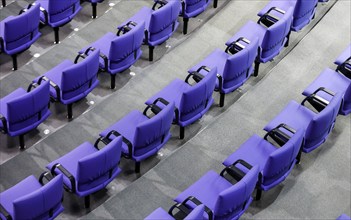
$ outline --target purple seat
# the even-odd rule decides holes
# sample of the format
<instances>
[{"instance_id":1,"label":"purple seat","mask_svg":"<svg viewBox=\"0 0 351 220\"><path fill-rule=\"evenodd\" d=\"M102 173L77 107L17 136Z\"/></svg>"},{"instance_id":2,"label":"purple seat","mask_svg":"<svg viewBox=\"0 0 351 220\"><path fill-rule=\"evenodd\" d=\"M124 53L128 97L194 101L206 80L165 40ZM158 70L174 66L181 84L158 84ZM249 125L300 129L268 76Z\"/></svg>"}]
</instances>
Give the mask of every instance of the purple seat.
<instances>
[{"instance_id":1,"label":"purple seat","mask_svg":"<svg viewBox=\"0 0 351 220\"><path fill-rule=\"evenodd\" d=\"M201 204L197 206L192 210L188 208L182 203L177 203L170 208L169 212L166 212L164 209L160 208L157 209L145 218L144 220L172 220L179 219L179 218L181 214L181 219L188 220L203 220L207 219L212 220L212 213L207 207L202 204ZM209 213L209 217L208 218L204 218L205 212L205 208ZM177 212L173 210L177 210L179 212Z\"/></svg>"},{"instance_id":2,"label":"purple seat","mask_svg":"<svg viewBox=\"0 0 351 220\"><path fill-rule=\"evenodd\" d=\"M351 43L340 55L334 62L337 66L336 72L337 71L343 74L350 79L351 79Z\"/></svg>"},{"instance_id":3,"label":"purple seat","mask_svg":"<svg viewBox=\"0 0 351 220\"><path fill-rule=\"evenodd\" d=\"M11 136L19 136L21 150L25 148L24 138L24 134L34 129L39 126L42 122L48 118L51 113L49 109L49 103L50 99L49 90L49 82L45 82L40 85L33 83L29 86L28 90L26 92L23 88L19 88L8 95L0 99L0 131ZM33 87L37 87L35 89L31 91Z\"/></svg>"},{"instance_id":4,"label":"purple seat","mask_svg":"<svg viewBox=\"0 0 351 220\"><path fill-rule=\"evenodd\" d=\"M55 35L55 44L59 44L59 27L60 27L70 22L82 8L81 8L79 0L38 0L34 3L40 3L40 8L41 12L40 17L42 24L47 25L48 25L54 29Z\"/></svg>"},{"instance_id":5,"label":"purple seat","mask_svg":"<svg viewBox=\"0 0 351 220\"><path fill-rule=\"evenodd\" d=\"M181 7L180 16L183 17L183 23L184 21L183 30L183 34L187 34L187 30L188 24L189 19L197 16L203 12L204 11L205 11L208 6L210 2L210 0L183 0L185 1L181 1ZM214 0L214 8L218 7L217 6L218 0Z\"/></svg>"},{"instance_id":6,"label":"purple seat","mask_svg":"<svg viewBox=\"0 0 351 220\"><path fill-rule=\"evenodd\" d=\"M123 137L122 150L122 155L127 158L135 161L135 172L140 173L140 162L145 159L157 153L165 144L169 139L171 135L170 132L170 128L172 123L174 108L174 103L168 103L164 100L158 99L167 105L165 108L161 109L156 104L148 105L142 113L136 110L133 111L111 126L100 133L100 136L104 138L104 140L112 140L116 137L121 135ZM149 109L153 114L148 114Z\"/></svg>"},{"instance_id":7,"label":"purple seat","mask_svg":"<svg viewBox=\"0 0 351 220\"><path fill-rule=\"evenodd\" d=\"M104 1L105 0L86 0L90 2L91 2L92 8L92 17L94 20L97 16L97 3L100 3Z\"/></svg>"},{"instance_id":8,"label":"purple seat","mask_svg":"<svg viewBox=\"0 0 351 220\"><path fill-rule=\"evenodd\" d=\"M33 80L33 82L40 84L44 81L50 81L50 95L52 100L63 103L63 104L67 105L68 114L66 118L71 119L72 117L72 107L73 103L78 101L84 98L97 86L99 82L97 78L97 74L99 69L99 56L100 50L92 48L88 48L84 53L78 55L75 60L74 63L69 60L64 61L43 75ZM78 63L78 58L82 58L84 60ZM89 56L86 55L91 52Z\"/></svg>"},{"instance_id":9,"label":"purple seat","mask_svg":"<svg viewBox=\"0 0 351 220\"><path fill-rule=\"evenodd\" d=\"M261 196L262 190L267 191L285 180L290 173L295 164L299 162L299 153L303 142L304 130L301 129L297 131L290 128L286 124L282 124L277 127L266 134L264 138L262 138L257 135L252 136L244 143L231 155L222 163L229 168L235 161L242 159L250 164L258 166L260 174L256 188L257 188L256 200L259 200ZM246 172L246 167L238 167L242 172Z\"/></svg>"},{"instance_id":10,"label":"purple seat","mask_svg":"<svg viewBox=\"0 0 351 220\"><path fill-rule=\"evenodd\" d=\"M178 79L173 80L172 82L148 100L146 102L147 105L150 105L158 101L158 106L161 108L165 107L163 103L156 100L160 97L168 102L175 102L175 117L173 120L173 122L180 126L180 139L184 139L184 127L194 122L202 117L209 109L213 103L212 93L215 87L216 79L216 74L217 70L216 67L210 69L206 67L202 67L197 70L191 73L186 77L185 81ZM193 85L189 77L192 77L194 83Z\"/></svg>"},{"instance_id":11,"label":"purple seat","mask_svg":"<svg viewBox=\"0 0 351 220\"><path fill-rule=\"evenodd\" d=\"M90 208L90 194L94 193L106 187L122 170L118 167L121 155L122 137L118 137L99 150L99 143L104 140L100 139L93 145L88 142L82 144L67 154L57 159L46 166L51 172L54 177L63 173L63 183L65 187L69 192L77 194L80 197L85 197L85 207Z\"/></svg>"},{"instance_id":12,"label":"purple seat","mask_svg":"<svg viewBox=\"0 0 351 220\"><path fill-rule=\"evenodd\" d=\"M253 200L251 196L258 179L258 166L253 167L249 164L241 160L231 167L227 167L222 171L220 175L213 171L212 170L208 172L197 181L175 198L176 203L184 201L187 206L192 208L196 205L201 203L207 206L212 212L214 216L214 219L238 219L245 211L249 206ZM250 170L246 173L236 173L237 169L233 168L239 163L244 165ZM232 183L234 178L237 182L234 184Z\"/></svg>"},{"instance_id":13,"label":"purple seat","mask_svg":"<svg viewBox=\"0 0 351 220\"><path fill-rule=\"evenodd\" d=\"M318 88L323 87L335 93L340 93L342 96L342 100L341 107L338 114L346 115L351 112L351 80L343 75L328 68L326 68L307 88L303 91L303 95L309 96L315 92ZM324 99L330 102L332 97L322 92L316 94L320 95Z\"/></svg>"},{"instance_id":14,"label":"purple seat","mask_svg":"<svg viewBox=\"0 0 351 220\"><path fill-rule=\"evenodd\" d=\"M0 217L2 220L9 219L17 220L26 219L47 219L51 220L58 216L64 210L61 202L63 198L63 183L62 174L53 178L51 177L49 171L40 175L39 181L32 175L23 180L0 194ZM49 181L44 185L44 177Z\"/></svg>"},{"instance_id":15,"label":"purple seat","mask_svg":"<svg viewBox=\"0 0 351 220\"><path fill-rule=\"evenodd\" d=\"M351 220L351 217L345 214L343 214L339 216L336 220Z\"/></svg>"},{"instance_id":16,"label":"purple seat","mask_svg":"<svg viewBox=\"0 0 351 220\"><path fill-rule=\"evenodd\" d=\"M264 129L269 132L282 123L287 124L291 127L296 130L302 129L305 130L304 138L304 142L302 150L306 153L310 152L315 149L323 143L324 143L329 134L333 128L335 123L336 117L340 108L342 97L339 93L335 94L329 91L324 88L320 88L313 93L302 101L301 105L294 101L292 101L285 107L283 111L272 120ZM330 102L320 97L321 92L328 94L333 97ZM308 102L313 108L313 111L305 106Z\"/></svg>"},{"instance_id":17,"label":"purple seat","mask_svg":"<svg viewBox=\"0 0 351 220\"><path fill-rule=\"evenodd\" d=\"M39 31L39 17L40 11L39 9L40 5L34 5L30 4L27 9L22 9L18 16L10 16L0 22L0 47L1 51L11 56L13 61L13 70L17 70L17 55L22 52L26 50L39 38L41 34Z\"/></svg>"},{"instance_id":18,"label":"purple seat","mask_svg":"<svg viewBox=\"0 0 351 220\"><path fill-rule=\"evenodd\" d=\"M128 20L138 23L145 22L145 28L144 43L149 46L149 61L153 61L153 53L154 47L161 44L170 38L170 37L177 28L179 24L177 19L180 12L181 4L179 0L171 0L167 1L161 0L156 0L152 8L144 7L132 17ZM124 23L117 28L123 27L126 24Z\"/></svg>"},{"instance_id":19,"label":"purple seat","mask_svg":"<svg viewBox=\"0 0 351 220\"><path fill-rule=\"evenodd\" d=\"M252 36L251 40L247 39L241 35L239 30L239 33L235 35L235 40L229 44L225 52L219 49L217 49L199 63L190 69L189 72L195 71L202 66L206 66L210 68L217 68L217 79L215 90L220 93L220 107L223 107L224 105L225 94L235 91L238 88L250 77L253 72L253 64L256 58L258 49L258 37Z\"/></svg>"},{"instance_id":20,"label":"purple seat","mask_svg":"<svg viewBox=\"0 0 351 220\"><path fill-rule=\"evenodd\" d=\"M111 89L115 89L115 80L116 74L121 72L127 69L137 61L140 57L142 53L141 48L142 43L144 34L144 29L145 25L142 21L138 23L132 22L127 22L125 26L121 26L117 34L109 32L86 48L83 49L79 52L84 54L88 47L92 47L100 50L100 69L107 72L111 74Z\"/></svg>"}]
</instances>

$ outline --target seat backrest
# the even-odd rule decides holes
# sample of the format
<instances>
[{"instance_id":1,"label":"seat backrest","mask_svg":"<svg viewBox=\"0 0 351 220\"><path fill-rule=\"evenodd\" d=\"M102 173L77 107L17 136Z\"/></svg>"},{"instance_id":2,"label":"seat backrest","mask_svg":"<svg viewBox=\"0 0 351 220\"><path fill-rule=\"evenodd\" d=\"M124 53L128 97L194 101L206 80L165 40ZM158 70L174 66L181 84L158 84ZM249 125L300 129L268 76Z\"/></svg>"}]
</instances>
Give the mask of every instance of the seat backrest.
<instances>
[{"instance_id":1,"label":"seat backrest","mask_svg":"<svg viewBox=\"0 0 351 220\"><path fill-rule=\"evenodd\" d=\"M95 187L103 184L110 180L109 173L112 169L117 169L121 156L122 138L118 137L113 139L110 143L100 150L93 153L83 158L78 161L77 176L77 190L83 192L81 191L89 190Z\"/></svg>"},{"instance_id":2,"label":"seat backrest","mask_svg":"<svg viewBox=\"0 0 351 220\"><path fill-rule=\"evenodd\" d=\"M12 132L22 129L28 126L32 126L35 123L41 120L41 116L45 115L49 111L48 106L50 99L49 86L50 86L48 81L44 81L43 83L33 90L19 97L12 100L7 103L8 121L9 127L9 131Z\"/></svg>"},{"instance_id":3,"label":"seat backrest","mask_svg":"<svg viewBox=\"0 0 351 220\"><path fill-rule=\"evenodd\" d=\"M169 37L175 30L176 26L175 26L179 15L181 4L179 0L170 0L167 4L153 12L150 19L149 26L150 27L146 27L148 30L150 35L148 40L152 42L163 39L165 40L169 38Z\"/></svg>"},{"instance_id":4,"label":"seat backrest","mask_svg":"<svg viewBox=\"0 0 351 220\"><path fill-rule=\"evenodd\" d=\"M65 19L69 20L73 19L70 17L79 9L80 1L78 0L47 0L48 2L48 7L47 11L49 16L48 16L51 23L58 22Z\"/></svg>"},{"instance_id":5,"label":"seat backrest","mask_svg":"<svg viewBox=\"0 0 351 220\"><path fill-rule=\"evenodd\" d=\"M205 211L204 213L205 206L202 204L198 206L193 209L184 219L185 220L203 220L205 219L204 216Z\"/></svg>"},{"instance_id":6,"label":"seat backrest","mask_svg":"<svg viewBox=\"0 0 351 220\"><path fill-rule=\"evenodd\" d=\"M242 85L250 75L251 73L252 66L254 62L257 55L258 43L258 37L252 40L245 48L229 57L226 62L223 73L223 88L229 88Z\"/></svg>"},{"instance_id":7,"label":"seat backrest","mask_svg":"<svg viewBox=\"0 0 351 220\"><path fill-rule=\"evenodd\" d=\"M181 121L185 121L190 119L204 110L212 97L213 92L215 87L216 79L217 67L213 67L206 75L203 79L194 85L184 92L181 98L179 109L180 116L179 119Z\"/></svg>"},{"instance_id":8,"label":"seat backrest","mask_svg":"<svg viewBox=\"0 0 351 220\"><path fill-rule=\"evenodd\" d=\"M258 171L259 173L258 164L257 166L252 167L241 180L229 188L228 188L220 193L215 204L214 213L216 217L221 217L225 219L230 219L240 213L244 208L246 203L251 197L251 195L256 185L258 178Z\"/></svg>"},{"instance_id":9,"label":"seat backrest","mask_svg":"<svg viewBox=\"0 0 351 220\"><path fill-rule=\"evenodd\" d=\"M134 139L133 144L134 142L134 155L138 156L148 152L153 149L158 147L159 145L163 143L163 139L168 135L173 120L174 112L174 102L170 103L164 108L158 114L147 120L139 124L136 128Z\"/></svg>"},{"instance_id":10,"label":"seat backrest","mask_svg":"<svg viewBox=\"0 0 351 220\"><path fill-rule=\"evenodd\" d=\"M14 219L48 219L50 210L55 211L61 206L61 202L63 197L63 182L62 173L54 178L46 184L40 188L33 192L17 199L13 202L14 212Z\"/></svg>"},{"instance_id":11,"label":"seat backrest","mask_svg":"<svg viewBox=\"0 0 351 220\"><path fill-rule=\"evenodd\" d=\"M323 141L328 135L329 134L334 123L337 115L339 111L342 99L342 94L338 93L334 95L334 96L330 101L330 102L322 111L315 115L313 119L308 126L306 130L305 137L305 147L312 146L313 146Z\"/></svg>"},{"instance_id":12,"label":"seat backrest","mask_svg":"<svg viewBox=\"0 0 351 220\"><path fill-rule=\"evenodd\" d=\"M115 69L127 65L132 65L136 60L136 55L140 49L143 42L145 23L139 23L128 32L122 35L115 38L111 43L110 49L108 57L110 61L110 68Z\"/></svg>"},{"instance_id":13,"label":"seat backrest","mask_svg":"<svg viewBox=\"0 0 351 220\"><path fill-rule=\"evenodd\" d=\"M207 5L209 0L185 0L185 12L188 14L198 10L201 11L205 10L205 8Z\"/></svg>"},{"instance_id":14,"label":"seat backrest","mask_svg":"<svg viewBox=\"0 0 351 220\"><path fill-rule=\"evenodd\" d=\"M4 23L4 37L3 35L5 50L12 50L25 45L31 42L33 38L35 38L39 33L40 11L40 3L32 6L25 12L15 17L11 17L7 19ZM27 45L28 48L31 45Z\"/></svg>"},{"instance_id":15,"label":"seat backrest","mask_svg":"<svg viewBox=\"0 0 351 220\"><path fill-rule=\"evenodd\" d=\"M295 160L298 154L301 147L304 136L304 130L299 128L285 144L271 153L262 171L262 182L264 185L268 185L272 183L280 178L289 172L291 167L296 162Z\"/></svg>"},{"instance_id":16,"label":"seat backrest","mask_svg":"<svg viewBox=\"0 0 351 220\"><path fill-rule=\"evenodd\" d=\"M294 26L297 26L309 19L310 19L311 16L318 2L318 0L298 0L296 3L296 4L293 16L294 18L293 17Z\"/></svg>"},{"instance_id":17,"label":"seat backrest","mask_svg":"<svg viewBox=\"0 0 351 220\"><path fill-rule=\"evenodd\" d=\"M261 57L268 57L276 53L281 49L284 44L285 40L287 36L290 31L291 26L293 17L293 12L294 8L290 7L281 18L280 20L273 25L268 28L264 37L261 45L262 49L261 53Z\"/></svg>"},{"instance_id":18,"label":"seat backrest","mask_svg":"<svg viewBox=\"0 0 351 220\"><path fill-rule=\"evenodd\" d=\"M88 55L84 60L63 70L62 75L61 86L60 84L61 92L61 96L63 100L66 100L74 97L80 95L86 91L90 89L90 87L97 79L97 75L99 67L99 56L100 50L96 49Z\"/></svg>"}]
</instances>

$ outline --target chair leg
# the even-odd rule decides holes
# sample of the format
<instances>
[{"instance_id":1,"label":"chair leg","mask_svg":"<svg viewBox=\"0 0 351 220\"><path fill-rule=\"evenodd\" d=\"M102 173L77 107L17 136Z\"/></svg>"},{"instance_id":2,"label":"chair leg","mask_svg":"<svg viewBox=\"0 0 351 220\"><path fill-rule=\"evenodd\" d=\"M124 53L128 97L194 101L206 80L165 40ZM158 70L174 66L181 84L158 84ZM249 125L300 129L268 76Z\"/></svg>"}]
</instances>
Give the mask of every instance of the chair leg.
<instances>
[{"instance_id":1,"label":"chair leg","mask_svg":"<svg viewBox=\"0 0 351 220\"><path fill-rule=\"evenodd\" d=\"M254 72L254 76L257 77L258 75L260 63L259 61L255 60L254 64L255 62Z\"/></svg>"},{"instance_id":2,"label":"chair leg","mask_svg":"<svg viewBox=\"0 0 351 220\"><path fill-rule=\"evenodd\" d=\"M73 108L72 110L73 103L71 103L67 105L67 117L68 119L72 119L73 117Z\"/></svg>"},{"instance_id":3,"label":"chair leg","mask_svg":"<svg viewBox=\"0 0 351 220\"><path fill-rule=\"evenodd\" d=\"M19 140L20 148L21 150L25 149L25 144L24 135L22 134L23 135L19 135Z\"/></svg>"},{"instance_id":4,"label":"chair leg","mask_svg":"<svg viewBox=\"0 0 351 220\"><path fill-rule=\"evenodd\" d=\"M186 35L187 34L188 24L189 18L183 18L183 23L184 21L183 28L183 34Z\"/></svg>"},{"instance_id":5,"label":"chair leg","mask_svg":"<svg viewBox=\"0 0 351 220\"><path fill-rule=\"evenodd\" d=\"M220 93L220 101L219 106L222 107L224 106L225 94L226 93Z\"/></svg>"},{"instance_id":6,"label":"chair leg","mask_svg":"<svg viewBox=\"0 0 351 220\"><path fill-rule=\"evenodd\" d=\"M97 16L97 3L92 3L92 17L94 20Z\"/></svg>"},{"instance_id":7,"label":"chair leg","mask_svg":"<svg viewBox=\"0 0 351 220\"><path fill-rule=\"evenodd\" d=\"M218 2L218 0L214 0L214 2L213 7L216 8L217 8Z\"/></svg>"},{"instance_id":8,"label":"chair leg","mask_svg":"<svg viewBox=\"0 0 351 220\"><path fill-rule=\"evenodd\" d=\"M287 40L284 46L284 47L288 47L289 45L290 35L291 31L290 30L287 36Z\"/></svg>"},{"instance_id":9,"label":"chair leg","mask_svg":"<svg viewBox=\"0 0 351 220\"><path fill-rule=\"evenodd\" d=\"M110 74L111 76L110 88L113 89L115 89L115 82L116 74Z\"/></svg>"},{"instance_id":10,"label":"chair leg","mask_svg":"<svg viewBox=\"0 0 351 220\"><path fill-rule=\"evenodd\" d=\"M5 7L6 5L6 0L2 0L2 6Z\"/></svg>"},{"instance_id":11,"label":"chair leg","mask_svg":"<svg viewBox=\"0 0 351 220\"><path fill-rule=\"evenodd\" d=\"M185 128L183 126L179 126L180 130L179 137L180 139L184 139Z\"/></svg>"},{"instance_id":12,"label":"chair leg","mask_svg":"<svg viewBox=\"0 0 351 220\"><path fill-rule=\"evenodd\" d=\"M153 61L153 56L154 46L150 46L149 44L149 61Z\"/></svg>"},{"instance_id":13,"label":"chair leg","mask_svg":"<svg viewBox=\"0 0 351 220\"><path fill-rule=\"evenodd\" d=\"M54 44L59 44L60 43L59 38L59 27L54 27L55 40Z\"/></svg>"},{"instance_id":14,"label":"chair leg","mask_svg":"<svg viewBox=\"0 0 351 220\"><path fill-rule=\"evenodd\" d=\"M141 162L140 161L136 161L135 164L135 171L136 173L140 173Z\"/></svg>"},{"instance_id":15,"label":"chair leg","mask_svg":"<svg viewBox=\"0 0 351 220\"><path fill-rule=\"evenodd\" d=\"M298 154L296 158L296 164L300 164L302 153L302 145L301 147Z\"/></svg>"},{"instance_id":16,"label":"chair leg","mask_svg":"<svg viewBox=\"0 0 351 220\"><path fill-rule=\"evenodd\" d=\"M17 54L12 54L14 55L11 55L13 63L13 67L12 70L14 70L14 71L18 69L17 60Z\"/></svg>"},{"instance_id":17,"label":"chair leg","mask_svg":"<svg viewBox=\"0 0 351 220\"><path fill-rule=\"evenodd\" d=\"M90 208L90 195L88 195L84 197L85 208Z\"/></svg>"},{"instance_id":18,"label":"chair leg","mask_svg":"<svg viewBox=\"0 0 351 220\"><path fill-rule=\"evenodd\" d=\"M255 197L256 201L260 200L262 195L262 190L258 188L257 187L256 198Z\"/></svg>"}]
</instances>

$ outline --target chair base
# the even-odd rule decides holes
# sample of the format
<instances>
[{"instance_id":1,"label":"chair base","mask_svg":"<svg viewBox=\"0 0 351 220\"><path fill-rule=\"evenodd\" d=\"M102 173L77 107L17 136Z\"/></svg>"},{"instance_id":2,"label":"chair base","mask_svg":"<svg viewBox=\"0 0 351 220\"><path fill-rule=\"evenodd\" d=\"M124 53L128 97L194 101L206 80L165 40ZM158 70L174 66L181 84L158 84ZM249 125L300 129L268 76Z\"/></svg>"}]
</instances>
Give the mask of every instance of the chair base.
<instances>
[{"instance_id":1,"label":"chair base","mask_svg":"<svg viewBox=\"0 0 351 220\"><path fill-rule=\"evenodd\" d=\"M54 44L59 44L60 43L59 38L59 27L54 27L53 30L54 28L55 39Z\"/></svg>"},{"instance_id":2,"label":"chair base","mask_svg":"<svg viewBox=\"0 0 351 220\"><path fill-rule=\"evenodd\" d=\"M141 162L140 161L136 161L135 164L135 173L140 173Z\"/></svg>"},{"instance_id":3,"label":"chair base","mask_svg":"<svg viewBox=\"0 0 351 220\"><path fill-rule=\"evenodd\" d=\"M6 0L2 0L2 6L5 7L6 5Z\"/></svg>"},{"instance_id":4,"label":"chair base","mask_svg":"<svg viewBox=\"0 0 351 220\"><path fill-rule=\"evenodd\" d=\"M69 104L67 106L67 117L68 119L72 119L73 117L73 110L72 106L73 108L73 103Z\"/></svg>"},{"instance_id":5,"label":"chair base","mask_svg":"<svg viewBox=\"0 0 351 220\"><path fill-rule=\"evenodd\" d=\"M90 208L90 195L88 195L84 197L84 202L85 208Z\"/></svg>"},{"instance_id":6,"label":"chair base","mask_svg":"<svg viewBox=\"0 0 351 220\"><path fill-rule=\"evenodd\" d=\"M154 46L150 46L149 44L149 61L153 61L153 52L155 47Z\"/></svg>"},{"instance_id":7,"label":"chair base","mask_svg":"<svg viewBox=\"0 0 351 220\"><path fill-rule=\"evenodd\" d=\"M225 93L220 93L220 99L219 106L222 107L224 106L225 97Z\"/></svg>"},{"instance_id":8,"label":"chair base","mask_svg":"<svg viewBox=\"0 0 351 220\"><path fill-rule=\"evenodd\" d=\"M19 147L22 151L23 150L26 148L25 145L24 135L19 135Z\"/></svg>"},{"instance_id":9,"label":"chair base","mask_svg":"<svg viewBox=\"0 0 351 220\"><path fill-rule=\"evenodd\" d=\"M183 34L186 35L187 33L188 26L189 18L183 18Z\"/></svg>"},{"instance_id":10,"label":"chair base","mask_svg":"<svg viewBox=\"0 0 351 220\"><path fill-rule=\"evenodd\" d=\"M179 139L184 139L185 128L183 126L179 126L180 129L179 134Z\"/></svg>"},{"instance_id":11,"label":"chair base","mask_svg":"<svg viewBox=\"0 0 351 220\"><path fill-rule=\"evenodd\" d=\"M262 189L257 188L256 191L256 195L255 200L258 201L261 199L262 195Z\"/></svg>"},{"instance_id":12,"label":"chair base","mask_svg":"<svg viewBox=\"0 0 351 220\"><path fill-rule=\"evenodd\" d=\"M111 89L115 89L115 82L116 74L111 74L111 78L110 87Z\"/></svg>"},{"instance_id":13,"label":"chair base","mask_svg":"<svg viewBox=\"0 0 351 220\"><path fill-rule=\"evenodd\" d=\"M288 47L289 45L290 35L291 31L289 31L289 32L286 38L287 38L286 42L284 46L284 47Z\"/></svg>"},{"instance_id":14,"label":"chair base","mask_svg":"<svg viewBox=\"0 0 351 220\"><path fill-rule=\"evenodd\" d=\"M13 71L17 70L18 66L17 61L17 54L12 54L14 55L11 55L13 63L13 68L12 69Z\"/></svg>"},{"instance_id":15,"label":"chair base","mask_svg":"<svg viewBox=\"0 0 351 220\"><path fill-rule=\"evenodd\" d=\"M213 7L216 8L217 8L218 4L218 0L214 0L214 2Z\"/></svg>"},{"instance_id":16,"label":"chair base","mask_svg":"<svg viewBox=\"0 0 351 220\"><path fill-rule=\"evenodd\" d=\"M91 4L92 6L92 17L94 20L97 16L97 3L93 3Z\"/></svg>"}]
</instances>

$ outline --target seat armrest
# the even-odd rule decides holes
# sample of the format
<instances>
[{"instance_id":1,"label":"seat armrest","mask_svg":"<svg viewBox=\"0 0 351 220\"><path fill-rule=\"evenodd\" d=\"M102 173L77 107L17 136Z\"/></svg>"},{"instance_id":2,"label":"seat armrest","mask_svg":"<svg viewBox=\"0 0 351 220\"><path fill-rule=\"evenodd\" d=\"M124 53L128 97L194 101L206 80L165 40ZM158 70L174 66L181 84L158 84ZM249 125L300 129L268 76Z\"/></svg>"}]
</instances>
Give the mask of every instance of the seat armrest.
<instances>
[{"instance_id":1,"label":"seat armrest","mask_svg":"<svg viewBox=\"0 0 351 220\"><path fill-rule=\"evenodd\" d=\"M197 83L202 80L205 76L200 73L196 71L189 73L185 80L186 83L190 85L189 79L190 79L191 76L196 83Z\"/></svg>"},{"instance_id":2,"label":"seat armrest","mask_svg":"<svg viewBox=\"0 0 351 220\"><path fill-rule=\"evenodd\" d=\"M159 102L160 102L165 105L165 106L169 104L169 102L163 98L161 97L158 98L152 103L156 105L158 101Z\"/></svg>"},{"instance_id":3,"label":"seat armrest","mask_svg":"<svg viewBox=\"0 0 351 220\"><path fill-rule=\"evenodd\" d=\"M276 7L273 7L269 9L265 14L261 16L257 23L260 24L262 23L264 25L268 28L274 24L278 21L279 21L279 18L275 17L275 16L270 14L270 12L275 11L279 13L284 15L285 13L285 11Z\"/></svg>"},{"instance_id":4,"label":"seat armrest","mask_svg":"<svg viewBox=\"0 0 351 220\"><path fill-rule=\"evenodd\" d=\"M321 91L331 96L335 96L335 93L323 87L321 87L318 89L312 94L304 99L301 103L301 105L305 106L306 101L310 103L314 109L320 112L329 104L329 101L328 101L321 97L316 94Z\"/></svg>"},{"instance_id":5,"label":"seat armrest","mask_svg":"<svg viewBox=\"0 0 351 220\"><path fill-rule=\"evenodd\" d=\"M231 165L227 167L226 167L221 171L220 175L225 178L224 176L225 174L226 173L236 180L237 181L239 181L247 174L235 166L238 164L240 164L249 170L252 168L252 165L251 165L245 161L241 159L240 159L236 161Z\"/></svg>"},{"instance_id":6,"label":"seat armrest","mask_svg":"<svg viewBox=\"0 0 351 220\"><path fill-rule=\"evenodd\" d=\"M97 139L94 145L94 147L98 150L100 150L99 146L98 146L101 141L104 145L108 145L111 141L111 139L109 139L112 134L114 134L116 137L121 135L117 132L113 130L111 131L110 131L106 137L101 137Z\"/></svg>"},{"instance_id":7,"label":"seat armrest","mask_svg":"<svg viewBox=\"0 0 351 220\"><path fill-rule=\"evenodd\" d=\"M127 24L121 27L118 27L118 33L117 31L116 35L119 36L122 34L120 33L124 34L130 31L131 29L132 31L132 27L130 27L130 25L135 26L133 27L137 26L137 23L132 21L129 21Z\"/></svg>"},{"instance_id":8,"label":"seat armrest","mask_svg":"<svg viewBox=\"0 0 351 220\"><path fill-rule=\"evenodd\" d=\"M202 205L202 201L201 203L197 198L193 196L189 196L188 198L184 200L181 204L185 205L188 201L192 202L193 203L197 206ZM213 218L213 211L206 206L205 205L204 209L206 213L207 213L209 218L207 219L212 220Z\"/></svg>"},{"instance_id":9,"label":"seat armrest","mask_svg":"<svg viewBox=\"0 0 351 220\"><path fill-rule=\"evenodd\" d=\"M337 67L336 71L337 71L341 73L348 78L351 79L351 57L350 57L347 59L341 64Z\"/></svg>"},{"instance_id":10,"label":"seat armrest","mask_svg":"<svg viewBox=\"0 0 351 220\"><path fill-rule=\"evenodd\" d=\"M243 37L240 37L240 38L235 41L234 41L228 45L225 51L227 53L232 55L237 53L242 50L246 48L247 47L240 42L244 42L245 44L249 44L251 43L250 40L247 39Z\"/></svg>"},{"instance_id":11,"label":"seat armrest","mask_svg":"<svg viewBox=\"0 0 351 220\"><path fill-rule=\"evenodd\" d=\"M108 59L106 55L100 52L99 56L104 60L104 66L103 71L108 72Z\"/></svg>"},{"instance_id":12,"label":"seat armrest","mask_svg":"<svg viewBox=\"0 0 351 220\"><path fill-rule=\"evenodd\" d=\"M7 220L12 220L12 217L9 213L2 205L1 203L0 206L0 212L6 219Z\"/></svg>"},{"instance_id":13,"label":"seat armrest","mask_svg":"<svg viewBox=\"0 0 351 220\"><path fill-rule=\"evenodd\" d=\"M185 7L186 5L185 0L181 0L181 16L184 17L185 15L185 9L186 11Z\"/></svg>"},{"instance_id":14,"label":"seat armrest","mask_svg":"<svg viewBox=\"0 0 351 220\"><path fill-rule=\"evenodd\" d=\"M40 6L40 10L44 15L44 24L47 25L48 23L48 13L45 8L41 7Z\"/></svg>"},{"instance_id":15,"label":"seat armrest","mask_svg":"<svg viewBox=\"0 0 351 220\"><path fill-rule=\"evenodd\" d=\"M58 163L54 165L53 165L51 169L51 174L54 176L56 176L55 169L59 169L63 174L64 175L69 179L71 184L71 188L70 188L67 186L65 187L67 191L72 192L70 193L75 193L76 191L76 181L74 176L65 168L60 164Z\"/></svg>"},{"instance_id":16,"label":"seat armrest","mask_svg":"<svg viewBox=\"0 0 351 220\"><path fill-rule=\"evenodd\" d=\"M143 114L149 118L150 118L152 117L147 115L148 110L151 110L153 114L154 113L156 115L163 110L161 109L163 108L161 108L155 104L151 104L149 105L144 109Z\"/></svg>"},{"instance_id":17,"label":"seat armrest","mask_svg":"<svg viewBox=\"0 0 351 220\"><path fill-rule=\"evenodd\" d=\"M1 51L4 51L5 47L4 49L5 45L4 47L4 42L3 37L0 36L0 43ZM0 32L0 34L1 34L1 33Z\"/></svg>"},{"instance_id":18,"label":"seat armrest","mask_svg":"<svg viewBox=\"0 0 351 220\"><path fill-rule=\"evenodd\" d=\"M27 11L29 10L26 8L20 10L18 15L20 15L26 12Z\"/></svg>"},{"instance_id":19,"label":"seat armrest","mask_svg":"<svg viewBox=\"0 0 351 220\"><path fill-rule=\"evenodd\" d=\"M47 172L44 172L40 175L39 180L39 181L41 185L45 185L44 181L44 177L49 183L53 178L53 177L49 171L45 171Z\"/></svg>"},{"instance_id":20,"label":"seat armrest","mask_svg":"<svg viewBox=\"0 0 351 220\"><path fill-rule=\"evenodd\" d=\"M183 204L181 203L177 203L175 204L169 209L168 214L174 217L175 217L176 213L174 213L174 209L175 211L176 209L185 215L191 214L189 213L191 212L190 209Z\"/></svg>"},{"instance_id":21,"label":"seat armrest","mask_svg":"<svg viewBox=\"0 0 351 220\"><path fill-rule=\"evenodd\" d=\"M154 9L154 11L161 8L168 3L166 2L168 1L162 0L156 0L152 8L153 11ZM156 10L157 5L158 7Z\"/></svg>"},{"instance_id":22,"label":"seat armrest","mask_svg":"<svg viewBox=\"0 0 351 220\"><path fill-rule=\"evenodd\" d=\"M43 80L45 81L49 81L50 85L51 86L55 89L56 95L56 100L59 101L61 100L61 91L58 85L51 80L46 77L47 76L42 76L38 81L39 86Z\"/></svg>"},{"instance_id":23,"label":"seat armrest","mask_svg":"<svg viewBox=\"0 0 351 220\"><path fill-rule=\"evenodd\" d=\"M265 140L268 141L268 137L271 137L279 146L283 146L286 142L288 142L291 137L289 135L282 131L282 128L288 131L293 134L297 133L295 132L297 131L285 124L280 124L275 128L267 133L264 137Z\"/></svg>"},{"instance_id":24,"label":"seat armrest","mask_svg":"<svg viewBox=\"0 0 351 220\"><path fill-rule=\"evenodd\" d=\"M122 142L123 142L127 145L128 149L128 154L129 152L128 156L125 157L128 158L132 158L133 152L133 146L130 140L129 140L123 136L118 132L114 130L111 130L105 137L105 139L101 139L101 140L104 144L108 144L111 141L110 136L113 135L116 137L121 136L122 136ZM99 139L96 141L99 142Z\"/></svg>"},{"instance_id":25,"label":"seat armrest","mask_svg":"<svg viewBox=\"0 0 351 220\"><path fill-rule=\"evenodd\" d=\"M2 133L6 134L8 132L7 125L7 121L5 117L5 115L4 117L1 113L0 115L0 119L3 125L2 129L1 130Z\"/></svg>"}]
</instances>

